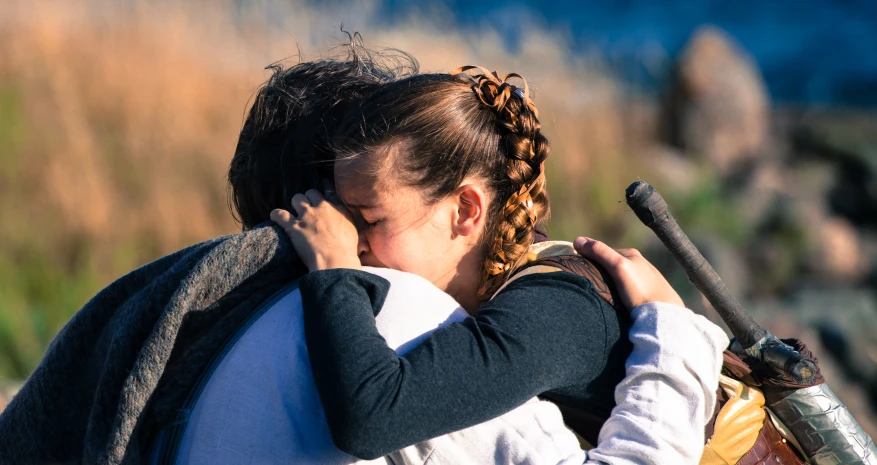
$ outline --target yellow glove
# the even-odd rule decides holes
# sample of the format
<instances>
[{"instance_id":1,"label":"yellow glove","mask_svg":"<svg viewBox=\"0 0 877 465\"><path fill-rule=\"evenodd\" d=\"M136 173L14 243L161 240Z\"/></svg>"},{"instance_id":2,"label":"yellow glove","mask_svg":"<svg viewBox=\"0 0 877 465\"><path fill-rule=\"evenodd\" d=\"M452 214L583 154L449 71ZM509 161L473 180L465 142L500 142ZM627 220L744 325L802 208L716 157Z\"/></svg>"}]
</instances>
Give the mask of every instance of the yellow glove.
<instances>
[{"instance_id":1,"label":"yellow glove","mask_svg":"<svg viewBox=\"0 0 877 465\"><path fill-rule=\"evenodd\" d=\"M765 400L760 390L720 374L719 384L731 399L724 404L717 417L713 435L705 446L700 465L735 465L755 444L767 413L764 408Z\"/></svg>"}]
</instances>

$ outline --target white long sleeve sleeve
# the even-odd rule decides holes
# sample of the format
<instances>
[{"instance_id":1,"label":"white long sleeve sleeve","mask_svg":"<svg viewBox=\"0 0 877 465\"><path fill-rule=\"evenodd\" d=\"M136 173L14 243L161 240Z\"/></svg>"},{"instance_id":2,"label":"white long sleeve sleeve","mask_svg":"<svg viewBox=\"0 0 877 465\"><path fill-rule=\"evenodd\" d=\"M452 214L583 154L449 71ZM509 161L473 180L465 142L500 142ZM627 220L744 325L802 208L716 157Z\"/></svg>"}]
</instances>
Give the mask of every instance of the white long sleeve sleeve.
<instances>
[{"instance_id":1,"label":"white long sleeve sleeve","mask_svg":"<svg viewBox=\"0 0 877 465\"><path fill-rule=\"evenodd\" d=\"M703 317L681 307L662 303L649 303L636 307L632 312L634 322L629 335L634 348L626 363L626 376L615 390L616 407L600 431L597 447L587 453L588 458L585 463L615 465L637 464L674 465L695 464L699 462L705 441L704 426L713 414L719 375L722 364L722 353L729 343L728 338L720 328Z\"/></svg>"}]
</instances>

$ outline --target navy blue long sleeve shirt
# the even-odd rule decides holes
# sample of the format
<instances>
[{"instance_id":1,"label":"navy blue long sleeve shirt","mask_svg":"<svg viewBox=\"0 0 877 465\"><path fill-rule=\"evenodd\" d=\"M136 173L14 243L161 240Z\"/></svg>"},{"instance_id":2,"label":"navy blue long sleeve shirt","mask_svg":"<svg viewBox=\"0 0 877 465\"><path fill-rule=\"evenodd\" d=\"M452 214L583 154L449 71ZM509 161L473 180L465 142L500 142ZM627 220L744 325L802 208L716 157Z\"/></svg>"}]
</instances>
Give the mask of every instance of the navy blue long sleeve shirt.
<instances>
[{"instance_id":1,"label":"navy blue long sleeve shirt","mask_svg":"<svg viewBox=\"0 0 877 465\"><path fill-rule=\"evenodd\" d=\"M366 272L344 269L311 272L299 282L304 306L304 321L310 360L333 439L341 450L364 459L376 458L416 443L489 420L510 411L538 394L607 419L614 404L614 387L624 376L624 363L632 348L626 334L631 324L628 315L621 315L598 295L587 279L562 271L524 276L512 282L471 317L436 331L405 356L398 356L377 332L374 317L382 305L389 288L389 281ZM411 302L411 313L417 313L417 302Z\"/></svg>"}]
</instances>

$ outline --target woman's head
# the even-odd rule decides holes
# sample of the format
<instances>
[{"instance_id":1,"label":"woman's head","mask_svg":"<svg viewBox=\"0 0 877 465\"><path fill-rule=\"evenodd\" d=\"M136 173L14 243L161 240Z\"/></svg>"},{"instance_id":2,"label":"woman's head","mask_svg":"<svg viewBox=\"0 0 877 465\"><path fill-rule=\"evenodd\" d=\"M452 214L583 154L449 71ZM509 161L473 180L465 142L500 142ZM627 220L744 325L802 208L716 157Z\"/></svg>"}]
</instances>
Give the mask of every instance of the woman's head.
<instances>
[{"instance_id":1,"label":"woman's head","mask_svg":"<svg viewBox=\"0 0 877 465\"><path fill-rule=\"evenodd\" d=\"M491 296L532 244L536 224L547 217L549 210L542 167L549 151L548 141L541 133L536 111L525 90L517 89L486 71L478 76L439 74L418 75L384 85L369 96L342 122L338 140L339 159L336 163L336 177L342 198L356 213L360 211L355 204L358 199L381 203L388 220L402 219L380 231L380 224L368 226L366 233L371 249L363 255L365 264L378 264L417 272L425 266L439 268L464 257L480 266L482 273L478 292L481 299ZM365 208L360 215L367 224L381 219L373 215ZM436 282L436 277L427 274L446 271L439 269L418 273ZM465 245L463 249L454 249L454 240ZM425 252L421 257L413 248L419 247ZM451 253L436 247L452 247ZM433 243L416 243L431 238Z\"/></svg>"}]
</instances>

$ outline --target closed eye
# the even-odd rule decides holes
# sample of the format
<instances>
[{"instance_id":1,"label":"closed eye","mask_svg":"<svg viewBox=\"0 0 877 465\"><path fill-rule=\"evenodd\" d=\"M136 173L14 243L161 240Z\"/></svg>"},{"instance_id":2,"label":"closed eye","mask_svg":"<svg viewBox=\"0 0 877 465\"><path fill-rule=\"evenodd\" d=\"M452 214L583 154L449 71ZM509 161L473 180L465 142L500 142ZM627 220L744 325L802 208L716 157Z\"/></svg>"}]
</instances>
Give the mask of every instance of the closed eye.
<instances>
[{"instance_id":1,"label":"closed eye","mask_svg":"<svg viewBox=\"0 0 877 465\"><path fill-rule=\"evenodd\" d=\"M383 220L379 219L373 221L369 221L365 219L360 211L356 211L354 214L354 221L358 231L363 231L372 229L375 227Z\"/></svg>"}]
</instances>

